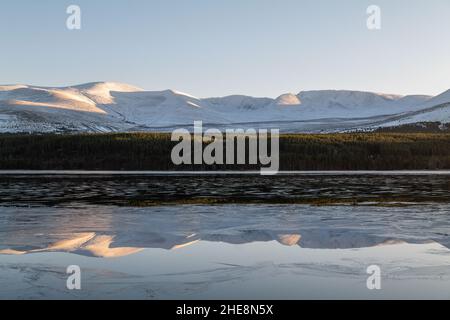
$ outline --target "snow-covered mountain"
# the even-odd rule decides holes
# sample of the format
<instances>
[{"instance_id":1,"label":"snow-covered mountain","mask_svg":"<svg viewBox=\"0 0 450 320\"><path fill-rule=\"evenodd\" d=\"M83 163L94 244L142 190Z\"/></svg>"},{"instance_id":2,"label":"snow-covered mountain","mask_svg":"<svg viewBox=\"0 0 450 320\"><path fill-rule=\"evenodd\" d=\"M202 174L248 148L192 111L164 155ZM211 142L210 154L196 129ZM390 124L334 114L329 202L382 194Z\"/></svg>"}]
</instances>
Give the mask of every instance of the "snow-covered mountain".
<instances>
[{"instance_id":1,"label":"snow-covered mountain","mask_svg":"<svg viewBox=\"0 0 450 320\"><path fill-rule=\"evenodd\" d=\"M394 126L418 122L450 122L450 90L436 97L420 95L405 96L373 93L369 92L324 90L320 91L303 91L298 94L286 93L275 99L237 95L225 97L200 99L193 96L172 90L160 91L148 91L126 84L107 82L98 82L69 87L55 88L20 85L0 86L0 132L59 132L64 131L87 132L134 131L169 131L176 127L191 127L194 121L201 120L206 126L223 127L253 127L278 128L286 132L315 132L366 129L384 126Z\"/></svg>"},{"instance_id":2,"label":"snow-covered mountain","mask_svg":"<svg viewBox=\"0 0 450 320\"><path fill-rule=\"evenodd\" d=\"M433 98L429 99L422 104L415 110L411 112L394 117L391 120L381 124L386 127L399 126L399 125L419 123L428 122L439 122L443 124L447 124L450 123L450 90L449 90Z\"/></svg>"}]
</instances>

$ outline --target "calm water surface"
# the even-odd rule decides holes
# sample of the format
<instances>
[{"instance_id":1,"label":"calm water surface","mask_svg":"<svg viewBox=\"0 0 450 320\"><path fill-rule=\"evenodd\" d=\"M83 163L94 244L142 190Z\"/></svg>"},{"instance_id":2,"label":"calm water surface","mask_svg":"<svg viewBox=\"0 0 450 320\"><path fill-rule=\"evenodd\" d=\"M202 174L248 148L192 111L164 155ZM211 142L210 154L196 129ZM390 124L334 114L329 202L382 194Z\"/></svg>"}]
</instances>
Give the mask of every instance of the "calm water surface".
<instances>
[{"instance_id":1,"label":"calm water surface","mask_svg":"<svg viewBox=\"0 0 450 320\"><path fill-rule=\"evenodd\" d=\"M367 298L374 299L432 298L450 299L450 183L447 175L398 175L303 175L270 177L250 176L118 176L109 175L81 176L40 176L16 175L0 176L0 298L127 299L323 299ZM66 267L77 264L82 269L82 290L72 292L66 288ZM378 265L382 273L382 290L367 290L367 270L369 265ZM207 203L212 201L221 203L213 205Z\"/></svg>"}]
</instances>

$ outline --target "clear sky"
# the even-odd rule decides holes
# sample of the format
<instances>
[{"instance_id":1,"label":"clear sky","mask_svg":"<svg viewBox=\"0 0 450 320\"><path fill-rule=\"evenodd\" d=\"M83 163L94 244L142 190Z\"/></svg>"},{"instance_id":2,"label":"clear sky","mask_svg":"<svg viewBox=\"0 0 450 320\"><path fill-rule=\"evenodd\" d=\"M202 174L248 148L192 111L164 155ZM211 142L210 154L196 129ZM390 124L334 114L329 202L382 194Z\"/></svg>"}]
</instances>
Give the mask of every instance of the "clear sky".
<instances>
[{"instance_id":1,"label":"clear sky","mask_svg":"<svg viewBox=\"0 0 450 320\"><path fill-rule=\"evenodd\" d=\"M149 90L174 89L202 97L242 94L275 97L283 93L314 89L347 89L406 94L437 94L450 88L450 0L444 0L242 0L13 0L0 3L0 84L22 83L51 86L61 86L96 81L116 81L130 83ZM66 8L71 4L78 4L82 10L82 30L70 32L66 27ZM366 9L371 3L381 7L382 30L371 31L366 28Z\"/></svg>"}]
</instances>

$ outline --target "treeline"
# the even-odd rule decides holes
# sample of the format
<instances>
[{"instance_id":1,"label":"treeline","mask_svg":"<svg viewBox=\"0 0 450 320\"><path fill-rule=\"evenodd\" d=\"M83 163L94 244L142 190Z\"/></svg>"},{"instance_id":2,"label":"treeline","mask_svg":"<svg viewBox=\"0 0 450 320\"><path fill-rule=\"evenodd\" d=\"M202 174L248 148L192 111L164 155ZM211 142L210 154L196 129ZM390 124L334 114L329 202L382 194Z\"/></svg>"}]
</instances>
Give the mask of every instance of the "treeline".
<instances>
[{"instance_id":1,"label":"treeline","mask_svg":"<svg viewBox=\"0 0 450 320\"><path fill-rule=\"evenodd\" d=\"M238 165L190 166L175 166L171 160L171 151L176 143L171 141L169 134L149 133L128 133L123 134L45 135L0 135L0 170L204 170L229 170L257 169L261 166ZM444 133L350 133L348 134L303 134L281 135L280 140L280 170L427 170L450 169L450 134Z\"/></svg>"},{"instance_id":2,"label":"treeline","mask_svg":"<svg viewBox=\"0 0 450 320\"><path fill-rule=\"evenodd\" d=\"M390 127L383 127L376 130L377 132L392 133L449 133L450 129L449 124L445 124L438 122L417 122L419 123L406 124L398 126Z\"/></svg>"}]
</instances>

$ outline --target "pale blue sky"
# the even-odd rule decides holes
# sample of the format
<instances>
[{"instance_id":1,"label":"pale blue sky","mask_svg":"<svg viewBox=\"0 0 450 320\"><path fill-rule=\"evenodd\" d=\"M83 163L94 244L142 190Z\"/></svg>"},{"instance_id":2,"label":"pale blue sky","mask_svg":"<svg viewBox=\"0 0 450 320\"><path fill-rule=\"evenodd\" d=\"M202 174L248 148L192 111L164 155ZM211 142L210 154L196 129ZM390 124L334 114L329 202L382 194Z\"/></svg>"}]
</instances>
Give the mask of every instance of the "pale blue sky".
<instances>
[{"instance_id":1,"label":"pale blue sky","mask_svg":"<svg viewBox=\"0 0 450 320\"><path fill-rule=\"evenodd\" d=\"M60 86L95 81L117 81L130 83L151 90L172 88L202 97L227 95L236 93L274 97L283 93L314 89L348 89L407 94L437 94L450 88L450 0L309 0L74 0L70 1L62 0L11 0L0 4L0 84L21 83L52 86ZM71 4L78 4L82 10L82 31L70 31L66 29L66 7ZM366 27L366 8L371 4L378 4L382 10L382 31L369 31Z\"/></svg>"}]
</instances>

